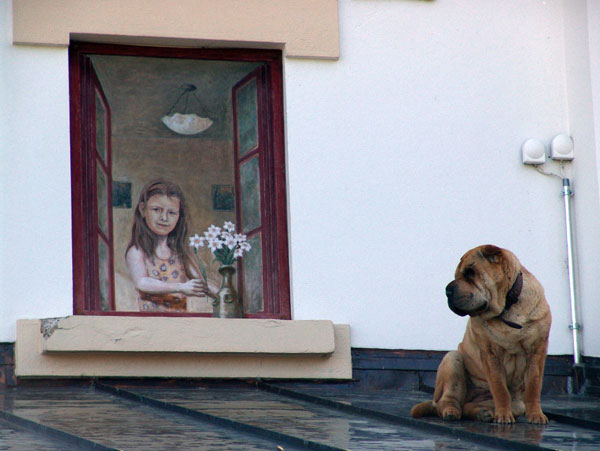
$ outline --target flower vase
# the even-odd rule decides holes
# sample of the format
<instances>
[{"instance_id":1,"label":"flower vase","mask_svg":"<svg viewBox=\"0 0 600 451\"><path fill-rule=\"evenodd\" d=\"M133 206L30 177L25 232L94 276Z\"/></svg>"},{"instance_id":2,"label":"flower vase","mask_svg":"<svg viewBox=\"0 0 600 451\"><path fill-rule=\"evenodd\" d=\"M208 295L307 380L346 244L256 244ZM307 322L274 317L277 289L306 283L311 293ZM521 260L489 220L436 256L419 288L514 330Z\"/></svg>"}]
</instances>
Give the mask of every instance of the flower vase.
<instances>
[{"instance_id":1,"label":"flower vase","mask_svg":"<svg viewBox=\"0 0 600 451\"><path fill-rule=\"evenodd\" d=\"M223 265L218 270L222 277L222 283L216 298L213 302L213 317L222 318L242 318L242 306L238 294L233 285L233 277L236 271L234 267L230 265Z\"/></svg>"}]
</instances>

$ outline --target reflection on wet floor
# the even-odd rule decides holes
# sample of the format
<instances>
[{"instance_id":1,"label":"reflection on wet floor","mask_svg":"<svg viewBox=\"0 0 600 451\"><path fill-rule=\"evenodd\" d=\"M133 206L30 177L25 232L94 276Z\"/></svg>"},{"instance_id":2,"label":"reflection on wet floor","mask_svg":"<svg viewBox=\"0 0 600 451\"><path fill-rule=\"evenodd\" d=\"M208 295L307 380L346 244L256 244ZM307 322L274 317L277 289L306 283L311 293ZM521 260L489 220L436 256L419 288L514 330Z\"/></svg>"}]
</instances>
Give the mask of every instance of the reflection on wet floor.
<instances>
[{"instance_id":1,"label":"reflection on wet floor","mask_svg":"<svg viewBox=\"0 0 600 451\"><path fill-rule=\"evenodd\" d=\"M432 395L415 391L358 389L351 384L305 383L256 384L240 382L214 382L167 388L132 386L115 391L110 383L102 390L102 383L95 387L22 387L0 390L0 410L7 413L0 423L0 449L84 449L59 436L51 436L11 421L11 416L25 419L48 428L78 437L91 447L99 445L112 449L186 449L277 450L279 446L287 451L299 449L405 450L446 449L450 450L523 449L544 449L585 450L600 449L600 430L597 426L600 410L598 398L567 396L548 397L542 400L545 411L556 416L547 426L529 425L523 419L511 426L464 421L448 423L436 418L417 420L409 418L408 412L414 403L427 399ZM576 425L562 422L566 419L586 421Z\"/></svg>"}]
</instances>

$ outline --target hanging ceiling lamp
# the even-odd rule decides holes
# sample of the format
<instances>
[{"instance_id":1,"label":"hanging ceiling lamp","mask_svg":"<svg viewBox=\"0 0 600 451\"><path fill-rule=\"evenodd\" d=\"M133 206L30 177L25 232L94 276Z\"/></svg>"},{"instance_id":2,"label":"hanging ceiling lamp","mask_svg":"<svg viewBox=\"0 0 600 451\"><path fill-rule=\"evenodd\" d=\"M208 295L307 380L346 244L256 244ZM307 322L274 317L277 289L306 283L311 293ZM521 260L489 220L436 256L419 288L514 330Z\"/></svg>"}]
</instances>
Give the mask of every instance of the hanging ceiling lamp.
<instances>
[{"instance_id":1,"label":"hanging ceiling lamp","mask_svg":"<svg viewBox=\"0 0 600 451\"><path fill-rule=\"evenodd\" d=\"M171 107L168 113L161 118L162 122L171 130L176 133L186 135L194 135L202 132L209 128L214 122L210 119L205 117L201 117L194 113L187 113L188 104L190 97L201 104L195 92L197 88L192 84L185 84L180 88L182 92ZM180 102L183 102L183 113L173 112L175 108Z\"/></svg>"}]
</instances>

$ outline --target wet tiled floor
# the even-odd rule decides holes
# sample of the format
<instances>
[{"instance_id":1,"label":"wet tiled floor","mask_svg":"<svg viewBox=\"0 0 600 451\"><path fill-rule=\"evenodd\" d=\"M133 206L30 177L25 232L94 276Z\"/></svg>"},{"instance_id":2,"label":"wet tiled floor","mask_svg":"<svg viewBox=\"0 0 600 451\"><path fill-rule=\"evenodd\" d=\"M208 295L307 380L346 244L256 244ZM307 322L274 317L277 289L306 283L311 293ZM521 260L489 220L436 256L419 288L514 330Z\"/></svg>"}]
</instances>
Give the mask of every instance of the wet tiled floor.
<instances>
[{"instance_id":1,"label":"wet tiled floor","mask_svg":"<svg viewBox=\"0 0 600 451\"><path fill-rule=\"evenodd\" d=\"M437 418L411 419L408 413L412 405L431 396L423 392L400 390L360 390L352 384L303 383L271 383L218 382L163 388L135 385L115 387L114 381L90 386L51 387L25 386L0 390L0 449L113 449L258 450L337 449L418 450L441 449L455 450L528 449L600 450L600 398L572 396L556 396L543 398L543 408L552 420L545 426L530 425L522 420L511 426L464 421L448 423Z\"/></svg>"}]
</instances>

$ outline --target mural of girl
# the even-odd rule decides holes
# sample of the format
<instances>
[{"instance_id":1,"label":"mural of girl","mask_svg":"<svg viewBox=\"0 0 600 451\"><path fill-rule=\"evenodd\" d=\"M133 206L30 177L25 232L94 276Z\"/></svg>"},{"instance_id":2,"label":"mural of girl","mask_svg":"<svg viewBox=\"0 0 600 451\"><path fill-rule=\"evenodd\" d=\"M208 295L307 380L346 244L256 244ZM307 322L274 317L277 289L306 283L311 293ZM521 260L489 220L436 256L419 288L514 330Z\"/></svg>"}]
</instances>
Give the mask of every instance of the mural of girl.
<instances>
[{"instance_id":1,"label":"mural of girl","mask_svg":"<svg viewBox=\"0 0 600 451\"><path fill-rule=\"evenodd\" d=\"M178 185L163 179L156 179L147 183L142 190L134 214L130 241L125 254L125 258L130 275L138 294L138 309L143 312L187 312L187 296L215 296L203 278L199 269L189 254L187 243L188 223L188 213L183 192Z\"/></svg>"}]
</instances>

